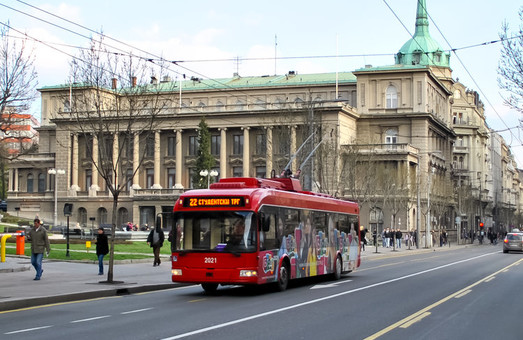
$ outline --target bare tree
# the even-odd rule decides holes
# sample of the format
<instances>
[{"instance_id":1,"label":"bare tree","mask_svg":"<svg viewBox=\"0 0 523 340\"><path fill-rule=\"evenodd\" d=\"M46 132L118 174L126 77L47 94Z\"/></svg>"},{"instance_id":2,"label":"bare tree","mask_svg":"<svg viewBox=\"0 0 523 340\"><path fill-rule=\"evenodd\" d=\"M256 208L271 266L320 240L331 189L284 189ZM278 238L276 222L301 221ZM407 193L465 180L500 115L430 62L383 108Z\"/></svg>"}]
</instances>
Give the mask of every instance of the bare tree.
<instances>
[{"instance_id":1,"label":"bare tree","mask_svg":"<svg viewBox=\"0 0 523 340\"><path fill-rule=\"evenodd\" d=\"M70 90L68 95L64 96L64 110L54 119L62 121L61 127L68 128L75 133L85 142L86 152L100 177L113 198L111 222L111 230L109 266L107 281L113 282L114 247L119 195L128 188L143 162L146 154L154 153L159 150L158 129L172 109L174 82L157 82L158 77L163 77L166 70L162 67L152 67L147 60L110 53L104 48L103 37L97 41L93 40L90 49L83 52L71 62ZM135 144L141 145L137 155L133 148ZM95 182L90 190L97 190ZM157 75L150 78L150 74Z\"/></svg>"},{"instance_id":2,"label":"bare tree","mask_svg":"<svg viewBox=\"0 0 523 340\"><path fill-rule=\"evenodd\" d=\"M498 71L499 76L498 81L500 88L508 92L508 96L505 100L505 104L523 114L523 6L518 13L521 21L519 28L516 32L511 34L509 30L509 25L506 21L502 26L502 31L499 35L502 40L502 48Z\"/></svg>"},{"instance_id":3,"label":"bare tree","mask_svg":"<svg viewBox=\"0 0 523 340\"><path fill-rule=\"evenodd\" d=\"M0 86L1 90L0 95L0 141L14 144L16 152L12 153L7 152L7 148L2 148L0 155L0 159L11 159L34 149L36 144L33 136L17 129L16 126L22 118L20 115L29 110L31 104L36 98L37 75L33 63L35 57L31 50L27 48L26 39L23 38L19 41L11 36L8 24L3 26L0 30Z\"/></svg>"}]
</instances>

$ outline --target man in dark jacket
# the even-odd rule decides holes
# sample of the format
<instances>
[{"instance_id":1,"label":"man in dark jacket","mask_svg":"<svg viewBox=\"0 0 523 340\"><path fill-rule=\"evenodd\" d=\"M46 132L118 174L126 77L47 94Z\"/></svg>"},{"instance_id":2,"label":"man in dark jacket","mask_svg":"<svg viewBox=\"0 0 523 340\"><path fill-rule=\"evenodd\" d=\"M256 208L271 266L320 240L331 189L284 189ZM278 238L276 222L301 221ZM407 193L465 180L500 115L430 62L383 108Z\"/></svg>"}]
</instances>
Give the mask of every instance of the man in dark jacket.
<instances>
[{"instance_id":1,"label":"man in dark jacket","mask_svg":"<svg viewBox=\"0 0 523 340\"><path fill-rule=\"evenodd\" d=\"M160 250L163 245L164 240L165 236L161 226L157 225L149 234L147 240L147 244L151 246L153 248L154 260L153 266L159 266L161 262L160 259Z\"/></svg>"},{"instance_id":2,"label":"man in dark jacket","mask_svg":"<svg viewBox=\"0 0 523 340\"><path fill-rule=\"evenodd\" d=\"M96 244L96 253L98 257L99 265L99 271L98 275L103 275L103 257L109 253L108 240L103 228L103 227L98 228L98 232Z\"/></svg>"},{"instance_id":3,"label":"man in dark jacket","mask_svg":"<svg viewBox=\"0 0 523 340\"><path fill-rule=\"evenodd\" d=\"M43 227L39 218L35 218L33 228L29 231L28 236L31 242L31 263L36 271L36 275L34 280L40 280L43 272L42 262L45 250L47 256L50 252L50 244L47 233L46 229Z\"/></svg>"}]
</instances>

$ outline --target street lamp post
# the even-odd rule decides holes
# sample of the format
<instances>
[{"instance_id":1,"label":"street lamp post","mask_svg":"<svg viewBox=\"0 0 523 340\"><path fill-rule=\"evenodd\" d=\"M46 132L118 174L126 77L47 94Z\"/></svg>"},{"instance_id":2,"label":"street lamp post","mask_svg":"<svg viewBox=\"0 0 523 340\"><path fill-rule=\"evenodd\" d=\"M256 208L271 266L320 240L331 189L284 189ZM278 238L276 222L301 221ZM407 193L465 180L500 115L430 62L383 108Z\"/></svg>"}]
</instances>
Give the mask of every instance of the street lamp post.
<instances>
[{"instance_id":1,"label":"street lamp post","mask_svg":"<svg viewBox=\"0 0 523 340\"><path fill-rule=\"evenodd\" d=\"M218 176L218 172L215 170L207 171L209 170L205 169L200 171L200 176L205 177L207 177L207 188L211 187L210 186L210 177L214 177Z\"/></svg>"},{"instance_id":2,"label":"street lamp post","mask_svg":"<svg viewBox=\"0 0 523 340\"><path fill-rule=\"evenodd\" d=\"M55 176L54 187L54 221L53 223L55 227L57 224L57 197L58 175L62 175L65 174L65 170L53 168L48 170L48 174L50 175L54 175Z\"/></svg>"},{"instance_id":3,"label":"street lamp post","mask_svg":"<svg viewBox=\"0 0 523 340\"><path fill-rule=\"evenodd\" d=\"M435 167L432 167L428 177L428 181L427 200L427 209L426 240L426 247L431 248L432 246L432 235L430 234L431 230L430 219L430 200L432 175L435 171Z\"/></svg>"}]
</instances>

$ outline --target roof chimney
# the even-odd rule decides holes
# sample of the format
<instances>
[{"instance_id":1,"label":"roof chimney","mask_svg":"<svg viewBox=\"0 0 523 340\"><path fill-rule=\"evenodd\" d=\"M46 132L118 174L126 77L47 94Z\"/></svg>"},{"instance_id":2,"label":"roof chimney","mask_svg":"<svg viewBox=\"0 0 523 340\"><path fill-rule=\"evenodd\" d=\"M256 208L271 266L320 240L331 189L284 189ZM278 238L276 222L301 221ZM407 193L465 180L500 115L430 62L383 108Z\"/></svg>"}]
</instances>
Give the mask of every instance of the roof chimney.
<instances>
[{"instance_id":1,"label":"roof chimney","mask_svg":"<svg viewBox=\"0 0 523 340\"><path fill-rule=\"evenodd\" d=\"M137 83L137 78L138 77L134 76L131 78L132 82L132 87L136 87Z\"/></svg>"},{"instance_id":2,"label":"roof chimney","mask_svg":"<svg viewBox=\"0 0 523 340\"><path fill-rule=\"evenodd\" d=\"M117 89L117 78L112 78L112 89L115 90Z\"/></svg>"}]
</instances>

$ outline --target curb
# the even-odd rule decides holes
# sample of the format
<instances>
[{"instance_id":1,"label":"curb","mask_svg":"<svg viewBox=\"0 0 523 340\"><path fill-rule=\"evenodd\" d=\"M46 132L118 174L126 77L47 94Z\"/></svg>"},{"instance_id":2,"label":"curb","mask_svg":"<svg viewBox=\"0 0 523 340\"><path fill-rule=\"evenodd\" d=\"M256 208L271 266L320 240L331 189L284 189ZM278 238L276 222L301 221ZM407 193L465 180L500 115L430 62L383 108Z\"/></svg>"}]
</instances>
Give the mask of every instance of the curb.
<instances>
[{"instance_id":1,"label":"curb","mask_svg":"<svg viewBox=\"0 0 523 340\"><path fill-rule=\"evenodd\" d=\"M184 284L172 283L164 284L157 284L137 286L125 286L125 283L120 283L116 282L110 285L116 286L112 289L101 290L93 291L49 296L0 302L0 312L11 311L39 306L40 307L48 305L62 303L85 300L108 297L119 296L170 289L186 285ZM121 288L117 286L121 284Z\"/></svg>"}]
</instances>

